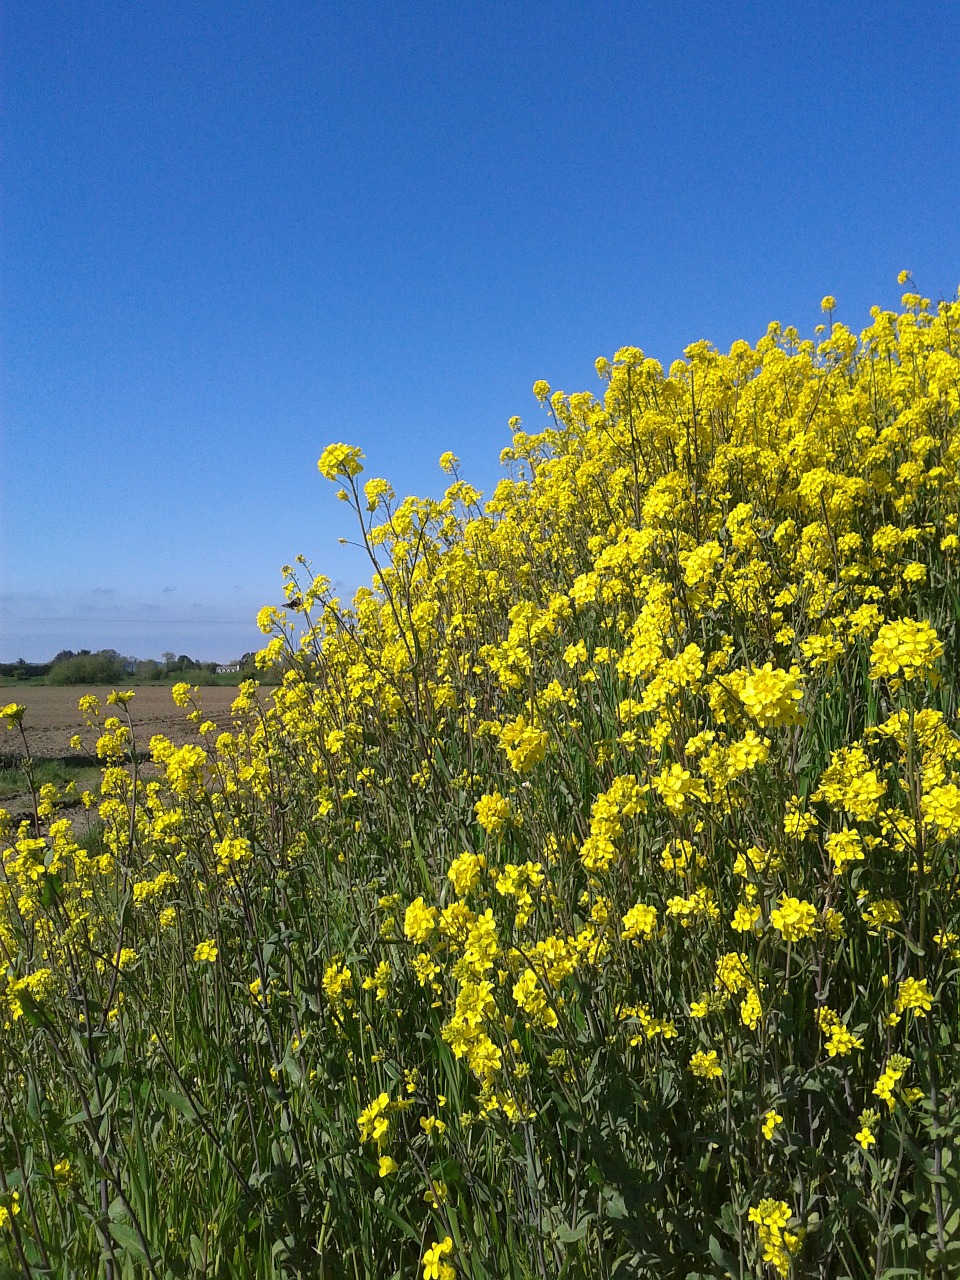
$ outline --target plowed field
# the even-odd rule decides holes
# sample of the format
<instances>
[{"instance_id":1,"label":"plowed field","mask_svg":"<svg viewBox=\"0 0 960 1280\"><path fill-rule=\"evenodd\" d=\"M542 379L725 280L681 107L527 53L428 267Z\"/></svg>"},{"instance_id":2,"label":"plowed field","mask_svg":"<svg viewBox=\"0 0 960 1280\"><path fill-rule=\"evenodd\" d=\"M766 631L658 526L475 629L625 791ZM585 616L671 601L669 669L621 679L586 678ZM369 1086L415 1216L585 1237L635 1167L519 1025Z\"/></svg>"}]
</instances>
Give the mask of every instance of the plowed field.
<instances>
[{"instance_id":1,"label":"plowed field","mask_svg":"<svg viewBox=\"0 0 960 1280\"><path fill-rule=\"evenodd\" d=\"M35 758L73 757L69 742L71 736L79 732L84 737L84 753L93 753L95 738L85 727L77 703L84 694L96 694L104 705L111 688L76 686L27 686L0 688L0 703L15 701L25 706L24 726L32 754ZM178 745L198 740L195 726L185 718L187 713L174 705L169 686L143 686L137 688L129 708L134 727L138 751L146 753L152 734L163 733ZM201 689L199 696L205 716L224 728L229 727L229 709L238 692L235 687L209 686ZM19 732L0 728L0 759L22 755L22 744ZM107 714L116 714L118 709L110 707Z\"/></svg>"}]
</instances>

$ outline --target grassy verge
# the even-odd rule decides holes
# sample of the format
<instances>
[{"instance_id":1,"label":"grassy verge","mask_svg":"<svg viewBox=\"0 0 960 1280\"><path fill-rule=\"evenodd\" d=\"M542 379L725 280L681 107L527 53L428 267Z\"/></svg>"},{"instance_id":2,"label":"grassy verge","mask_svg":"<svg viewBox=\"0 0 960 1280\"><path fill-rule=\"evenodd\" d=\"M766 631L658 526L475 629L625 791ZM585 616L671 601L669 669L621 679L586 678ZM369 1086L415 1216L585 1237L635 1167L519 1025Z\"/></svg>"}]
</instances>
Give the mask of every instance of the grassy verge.
<instances>
[{"instance_id":1,"label":"grassy verge","mask_svg":"<svg viewBox=\"0 0 960 1280\"><path fill-rule=\"evenodd\" d=\"M51 785L64 792L71 791L79 794L86 790L96 790L99 786L101 771L99 764L89 759L86 763L59 759L42 759L34 761L33 778L36 787ZM0 804L14 795L22 794L30 790L30 781L27 771L22 764L8 763L0 766Z\"/></svg>"}]
</instances>

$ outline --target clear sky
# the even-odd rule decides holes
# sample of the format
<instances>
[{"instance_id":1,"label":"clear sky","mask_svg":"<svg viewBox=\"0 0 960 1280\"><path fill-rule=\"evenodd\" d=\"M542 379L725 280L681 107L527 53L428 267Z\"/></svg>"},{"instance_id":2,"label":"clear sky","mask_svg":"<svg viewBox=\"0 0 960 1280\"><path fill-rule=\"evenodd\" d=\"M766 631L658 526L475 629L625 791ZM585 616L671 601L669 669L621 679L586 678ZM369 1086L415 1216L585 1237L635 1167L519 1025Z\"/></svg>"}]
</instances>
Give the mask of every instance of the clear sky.
<instances>
[{"instance_id":1,"label":"clear sky","mask_svg":"<svg viewBox=\"0 0 960 1280\"><path fill-rule=\"evenodd\" d=\"M452 448L472 482L490 492L513 413L533 428L541 420L530 387L540 376L563 390L601 389L592 362L628 343L668 362L693 340L757 339L774 317L811 335L825 292L838 296L837 318L861 329L871 305L898 306L897 271L909 268L923 294L954 297L960 277L960 7L955 3L657 3L323 0L5 0L2 23L2 434L0 438L0 659L45 660L62 647L111 647L144 658L170 650L226 661L263 643L252 621L258 606L281 600L279 567L301 552L348 590L369 577L356 552L337 544L354 529L315 465L324 444L340 439L363 447L370 475L386 475L399 491L440 495L439 453Z\"/></svg>"}]
</instances>

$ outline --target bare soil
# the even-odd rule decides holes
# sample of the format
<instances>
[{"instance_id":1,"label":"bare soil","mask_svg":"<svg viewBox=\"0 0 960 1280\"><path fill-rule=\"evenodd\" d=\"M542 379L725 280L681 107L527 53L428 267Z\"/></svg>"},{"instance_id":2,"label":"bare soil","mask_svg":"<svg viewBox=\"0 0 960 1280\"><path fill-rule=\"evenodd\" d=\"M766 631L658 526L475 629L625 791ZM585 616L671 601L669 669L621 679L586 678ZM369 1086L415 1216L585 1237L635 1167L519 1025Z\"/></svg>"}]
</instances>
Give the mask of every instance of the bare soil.
<instances>
[{"instance_id":1,"label":"bare soil","mask_svg":"<svg viewBox=\"0 0 960 1280\"><path fill-rule=\"evenodd\" d=\"M110 687L24 685L17 688L0 689L0 703L14 701L26 707L23 723L32 756L35 761L57 759L76 764L78 774L88 773L97 735L86 726L78 707L79 698L88 694L95 694L101 701L102 717L118 715L123 719L122 709L105 705ZM143 756L148 754L150 737L162 733L177 745L200 741L197 726L187 719L189 708L181 709L173 703L170 686L138 686L128 707L134 730L136 751ZM205 717L224 729L230 728L230 707L240 691L234 686L205 686L196 697ZM23 757L23 743L19 731L0 726L0 768L13 766ZM16 822L30 815L33 801L28 790L4 798L2 806ZM70 737L80 733L84 746L79 753L70 747Z\"/></svg>"},{"instance_id":2,"label":"bare soil","mask_svg":"<svg viewBox=\"0 0 960 1280\"><path fill-rule=\"evenodd\" d=\"M92 693L100 698L104 715L122 715L121 709L105 706L110 687L67 686L25 686L17 689L0 689L0 700L17 702L27 707L23 722L31 753L35 759L72 758L78 754L70 748L70 737L78 733L83 737L84 754L93 754L96 735L86 728L78 706L79 697ZM179 745L200 740L195 725L186 718L188 709L182 710L173 703L170 686L139 686L128 707L134 727L136 750L146 754L152 734L163 734ZM230 705L238 696L238 689L231 686L206 686L196 695L206 717L222 728L230 728ZM22 756L22 741L18 731L0 728L0 761Z\"/></svg>"}]
</instances>

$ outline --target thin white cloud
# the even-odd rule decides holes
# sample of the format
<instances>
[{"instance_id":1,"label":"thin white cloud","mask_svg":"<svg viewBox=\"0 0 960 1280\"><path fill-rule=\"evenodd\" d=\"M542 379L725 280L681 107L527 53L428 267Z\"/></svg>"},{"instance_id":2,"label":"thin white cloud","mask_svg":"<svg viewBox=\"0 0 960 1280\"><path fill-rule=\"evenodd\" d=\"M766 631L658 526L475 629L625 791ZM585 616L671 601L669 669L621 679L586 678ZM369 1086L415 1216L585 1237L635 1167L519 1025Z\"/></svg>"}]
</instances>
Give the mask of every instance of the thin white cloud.
<instances>
[{"instance_id":1,"label":"thin white cloud","mask_svg":"<svg viewBox=\"0 0 960 1280\"><path fill-rule=\"evenodd\" d=\"M0 660L45 661L63 648L112 648L139 658L155 657L168 650L187 653L200 660L228 660L261 646L264 641L255 624L256 612L262 602L251 597L239 600L234 592L225 590L202 600L170 599L173 592L160 589L156 594L133 596L113 588L100 587L68 593L10 592L0 595Z\"/></svg>"}]
</instances>

